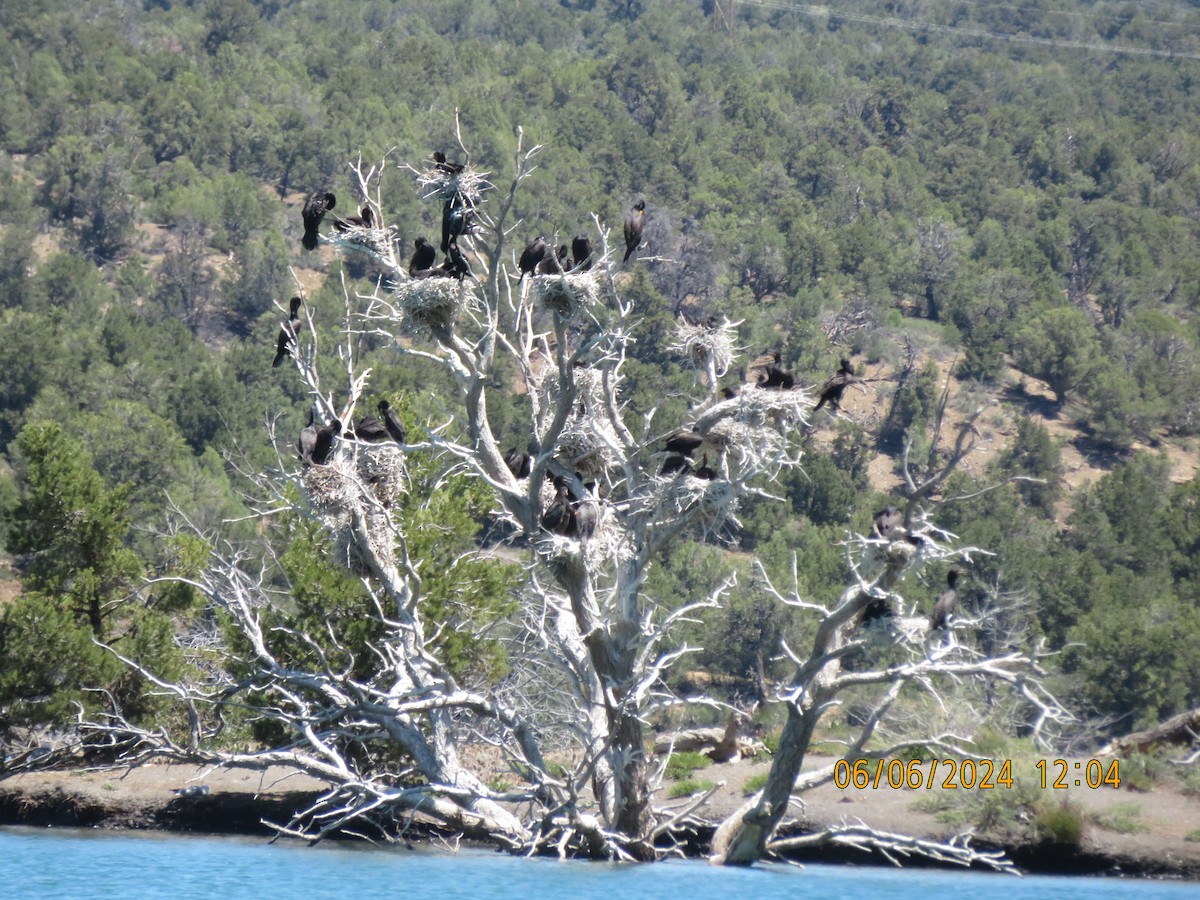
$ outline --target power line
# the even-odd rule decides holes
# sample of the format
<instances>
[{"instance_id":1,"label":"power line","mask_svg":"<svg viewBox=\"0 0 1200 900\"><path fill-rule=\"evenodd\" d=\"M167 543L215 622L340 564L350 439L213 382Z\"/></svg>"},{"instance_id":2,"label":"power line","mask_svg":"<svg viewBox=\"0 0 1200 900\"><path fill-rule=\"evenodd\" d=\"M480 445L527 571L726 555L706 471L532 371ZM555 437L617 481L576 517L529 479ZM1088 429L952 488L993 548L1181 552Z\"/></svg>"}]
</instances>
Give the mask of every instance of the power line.
<instances>
[{"instance_id":1,"label":"power line","mask_svg":"<svg viewBox=\"0 0 1200 900\"><path fill-rule=\"evenodd\" d=\"M928 32L987 39L1002 40L1020 44L1043 45L1117 54L1200 60L1200 53L1190 53L1119 45L1102 42L1090 42L1022 35L916 21L835 10L825 6L776 2L769 0L740 0L741 3L784 11L790 11L815 17L819 16L888 28L899 28L911 31Z\"/></svg>"}]
</instances>

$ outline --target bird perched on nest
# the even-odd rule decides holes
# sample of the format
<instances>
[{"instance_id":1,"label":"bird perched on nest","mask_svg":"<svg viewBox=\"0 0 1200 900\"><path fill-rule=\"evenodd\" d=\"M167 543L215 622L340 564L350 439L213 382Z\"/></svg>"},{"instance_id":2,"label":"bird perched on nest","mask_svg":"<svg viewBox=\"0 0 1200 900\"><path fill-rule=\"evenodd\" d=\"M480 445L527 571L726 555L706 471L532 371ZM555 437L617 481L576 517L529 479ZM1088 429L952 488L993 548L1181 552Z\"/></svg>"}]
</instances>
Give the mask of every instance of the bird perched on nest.
<instances>
[{"instance_id":1,"label":"bird perched on nest","mask_svg":"<svg viewBox=\"0 0 1200 900\"><path fill-rule=\"evenodd\" d=\"M827 403L835 414L840 407L841 399L846 386L856 380L853 365L845 358L841 358L840 367L821 387L819 393L819 399L813 410L819 410Z\"/></svg>"},{"instance_id":2,"label":"bird perched on nest","mask_svg":"<svg viewBox=\"0 0 1200 900\"><path fill-rule=\"evenodd\" d=\"M759 387L770 389L791 390L795 384L794 374L781 368L782 358L780 351L775 351L773 355L773 362L766 365L759 375L758 382Z\"/></svg>"},{"instance_id":3,"label":"bird perched on nest","mask_svg":"<svg viewBox=\"0 0 1200 900\"><path fill-rule=\"evenodd\" d=\"M335 419L327 426L320 428L314 428L314 414L311 409L308 424L301 432L298 444L299 454L302 464L306 466L326 464L332 450L334 439L342 433L341 423Z\"/></svg>"},{"instance_id":4,"label":"bird perched on nest","mask_svg":"<svg viewBox=\"0 0 1200 900\"><path fill-rule=\"evenodd\" d=\"M446 155L440 151L434 151L431 155L437 170L445 174L455 175L460 173L465 169L465 165L457 162L448 161Z\"/></svg>"},{"instance_id":5,"label":"bird perched on nest","mask_svg":"<svg viewBox=\"0 0 1200 900\"><path fill-rule=\"evenodd\" d=\"M401 420L391 407L389 402L385 399L379 401L377 408L386 430L391 439L400 445L406 443L406 431Z\"/></svg>"},{"instance_id":6,"label":"bird perched on nest","mask_svg":"<svg viewBox=\"0 0 1200 900\"><path fill-rule=\"evenodd\" d=\"M464 256L460 250L456 242L452 241L448 246L446 257L441 267L447 276L461 281L466 276L470 274L470 268Z\"/></svg>"},{"instance_id":7,"label":"bird perched on nest","mask_svg":"<svg viewBox=\"0 0 1200 900\"><path fill-rule=\"evenodd\" d=\"M318 245L318 228L325 214L335 207L336 199L333 193L325 191L314 191L307 199L302 210L302 216L304 227L304 234L302 238L302 244L304 248L311 251L316 249Z\"/></svg>"},{"instance_id":8,"label":"bird perched on nest","mask_svg":"<svg viewBox=\"0 0 1200 900\"><path fill-rule=\"evenodd\" d=\"M557 275L570 269L569 252L567 245L561 244L555 254L546 253L538 264L535 271L537 275Z\"/></svg>"},{"instance_id":9,"label":"bird perched on nest","mask_svg":"<svg viewBox=\"0 0 1200 900\"><path fill-rule=\"evenodd\" d=\"M661 475L667 475L685 473L691 472L692 466L692 461L686 456L682 454L671 454L664 461L659 473Z\"/></svg>"},{"instance_id":10,"label":"bird perched on nest","mask_svg":"<svg viewBox=\"0 0 1200 900\"><path fill-rule=\"evenodd\" d=\"M528 478L532 465L532 457L530 453L521 451L516 447L510 447L504 455L504 462L515 478L520 479Z\"/></svg>"},{"instance_id":11,"label":"bird perched on nest","mask_svg":"<svg viewBox=\"0 0 1200 900\"><path fill-rule=\"evenodd\" d=\"M445 202L443 209L441 251L447 252L450 244L454 242L460 236L473 233L474 229L475 210L466 205L461 195L457 194Z\"/></svg>"},{"instance_id":12,"label":"bird perched on nest","mask_svg":"<svg viewBox=\"0 0 1200 900\"><path fill-rule=\"evenodd\" d=\"M436 261L436 249L423 237L417 237L414 242L414 251L408 265L409 276L415 276L418 271L430 269Z\"/></svg>"},{"instance_id":13,"label":"bird perched on nest","mask_svg":"<svg viewBox=\"0 0 1200 900\"><path fill-rule=\"evenodd\" d=\"M586 237L575 236L571 244L571 270L577 272L586 272L593 266L593 249L590 241Z\"/></svg>"},{"instance_id":14,"label":"bird perched on nest","mask_svg":"<svg viewBox=\"0 0 1200 900\"><path fill-rule=\"evenodd\" d=\"M627 249L622 262L628 262L629 258L640 247L645 221L645 200L641 200L633 206L631 211L624 221L623 231Z\"/></svg>"},{"instance_id":15,"label":"bird perched on nest","mask_svg":"<svg viewBox=\"0 0 1200 900\"><path fill-rule=\"evenodd\" d=\"M518 261L518 266L522 277L534 274L538 265L546 255L546 244L543 236L538 236L529 242L524 249Z\"/></svg>"},{"instance_id":16,"label":"bird perched on nest","mask_svg":"<svg viewBox=\"0 0 1200 900\"><path fill-rule=\"evenodd\" d=\"M334 217L334 229L339 232L343 232L353 227L362 228L372 228L374 223L374 214L372 209L368 206L362 207L358 216L349 216L344 218Z\"/></svg>"},{"instance_id":17,"label":"bird perched on nest","mask_svg":"<svg viewBox=\"0 0 1200 900\"><path fill-rule=\"evenodd\" d=\"M890 506L874 514L873 518L872 533L874 537L886 540L894 540L904 537L904 513L896 507Z\"/></svg>"},{"instance_id":18,"label":"bird perched on nest","mask_svg":"<svg viewBox=\"0 0 1200 900\"><path fill-rule=\"evenodd\" d=\"M353 435L357 440L374 443L384 442L391 438L383 422L373 414L365 414L360 419L353 431Z\"/></svg>"},{"instance_id":19,"label":"bird perched on nest","mask_svg":"<svg viewBox=\"0 0 1200 900\"><path fill-rule=\"evenodd\" d=\"M957 595L956 584L961 572L958 568L951 568L947 573L947 590L942 593L936 603L930 618L930 630L934 631L946 627L950 615L957 603Z\"/></svg>"},{"instance_id":20,"label":"bird perched on nest","mask_svg":"<svg viewBox=\"0 0 1200 900\"><path fill-rule=\"evenodd\" d=\"M302 301L298 295L290 299L290 310L288 319L282 323L277 341L277 351L272 364L273 367L278 367L289 354L290 349L294 347L297 339L296 330L300 322L299 309Z\"/></svg>"},{"instance_id":21,"label":"bird perched on nest","mask_svg":"<svg viewBox=\"0 0 1200 900\"><path fill-rule=\"evenodd\" d=\"M690 457L692 453L704 443L704 437L694 428L690 431L680 431L668 436L664 444L664 450L669 453L680 454Z\"/></svg>"},{"instance_id":22,"label":"bird perched on nest","mask_svg":"<svg viewBox=\"0 0 1200 900\"><path fill-rule=\"evenodd\" d=\"M700 466L692 469L690 473L693 477L711 481L717 480L718 476L717 471L708 465L708 453L702 455Z\"/></svg>"}]
</instances>

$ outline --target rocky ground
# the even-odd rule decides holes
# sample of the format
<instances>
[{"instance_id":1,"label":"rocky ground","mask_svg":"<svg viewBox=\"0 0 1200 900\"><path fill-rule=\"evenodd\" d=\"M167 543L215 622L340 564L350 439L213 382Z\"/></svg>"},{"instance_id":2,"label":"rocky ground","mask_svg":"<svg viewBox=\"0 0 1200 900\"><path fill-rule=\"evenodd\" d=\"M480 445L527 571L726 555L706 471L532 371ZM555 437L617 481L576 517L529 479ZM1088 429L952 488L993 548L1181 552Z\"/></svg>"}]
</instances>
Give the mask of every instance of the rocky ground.
<instances>
[{"instance_id":1,"label":"rocky ground","mask_svg":"<svg viewBox=\"0 0 1200 900\"><path fill-rule=\"evenodd\" d=\"M158 764L129 769L16 773L0 780L0 823L234 833L266 833L259 821L265 818L280 821L322 787L316 780L277 767L263 772L240 769L213 771L192 766ZM1023 870L1200 879L1200 800L1186 795L1176 785L1160 783L1142 794L1126 789L1074 787L1051 792L1052 799L1078 809L1086 825L1078 848L1032 841L1032 829L977 835L976 846L1000 842ZM969 823L948 824L933 807L960 807L972 798L937 785L933 789L849 788L844 791L831 783L806 793L802 807L796 810L796 828L807 832L830 824L863 822L879 830L943 839L969 828ZM691 777L719 785L704 811L705 818L718 821L745 801L747 781L767 771L767 761L742 760L700 768ZM172 791L192 785L208 785L208 796L180 799ZM853 851L809 858L871 861ZM687 802L659 796L660 803L668 806ZM828 765L831 759L811 759L811 766ZM998 804L1009 800L999 787Z\"/></svg>"}]
</instances>

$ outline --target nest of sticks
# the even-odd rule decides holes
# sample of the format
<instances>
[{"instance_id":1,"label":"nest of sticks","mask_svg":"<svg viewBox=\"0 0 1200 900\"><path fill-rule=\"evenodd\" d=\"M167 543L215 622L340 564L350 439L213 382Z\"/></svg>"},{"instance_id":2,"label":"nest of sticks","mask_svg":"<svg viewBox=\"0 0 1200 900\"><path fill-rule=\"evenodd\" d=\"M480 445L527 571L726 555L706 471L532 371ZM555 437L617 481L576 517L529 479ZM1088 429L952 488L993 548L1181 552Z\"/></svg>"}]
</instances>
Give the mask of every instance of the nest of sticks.
<instances>
[{"instance_id":1,"label":"nest of sticks","mask_svg":"<svg viewBox=\"0 0 1200 900\"><path fill-rule=\"evenodd\" d=\"M380 228L351 225L340 231L334 230L326 237L329 243L340 250L366 254L394 268L396 263L394 248L394 227Z\"/></svg>"},{"instance_id":2,"label":"nest of sticks","mask_svg":"<svg viewBox=\"0 0 1200 900\"><path fill-rule=\"evenodd\" d=\"M377 575L376 565L386 569L395 567L394 534L389 516L377 491L382 490L385 495L394 488L393 500L402 487L404 479L402 453L398 448L377 448L384 451L392 450L400 459L390 454L365 464L361 453L357 461L340 454L326 465L310 467L303 473L302 482L316 515L331 533L334 557L344 564L351 573L359 577ZM371 485L363 472L375 472L380 481ZM373 502L364 495L364 490L370 490L380 504Z\"/></svg>"},{"instance_id":3,"label":"nest of sticks","mask_svg":"<svg viewBox=\"0 0 1200 900\"><path fill-rule=\"evenodd\" d=\"M685 518L707 532L716 531L727 523L739 524L735 514L738 504L738 497L731 482L724 479L706 479L684 474L661 480L661 504L676 516Z\"/></svg>"},{"instance_id":4,"label":"nest of sticks","mask_svg":"<svg viewBox=\"0 0 1200 900\"><path fill-rule=\"evenodd\" d=\"M613 426L607 415L602 372L588 368L572 369L576 392L574 409L564 424L555 447L555 456L567 466L581 474L585 480L594 480L621 460L620 442ZM557 377L545 377L538 386L542 399L542 409L549 411L555 408L561 394L560 382Z\"/></svg>"},{"instance_id":5,"label":"nest of sticks","mask_svg":"<svg viewBox=\"0 0 1200 900\"><path fill-rule=\"evenodd\" d=\"M414 279L393 283L392 293L400 313L399 320L400 327L406 334L416 337L439 336L451 333L463 313L474 304L474 296L464 282L450 278L430 278L426 279Z\"/></svg>"},{"instance_id":6,"label":"nest of sticks","mask_svg":"<svg viewBox=\"0 0 1200 900\"><path fill-rule=\"evenodd\" d=\"M483 193L494 186L487 180L488 173L477 172L467 165L461 172L455 173L446 172L436 167L417 172L416 177L424 199L435 199L443 201L452 201L459 197L469 208L476 208L480 202Z\"/></svg>"},{"instance_id":7,"label":"nest of sticks","mask_svg":"<svg viewBox=\"0 0 1200 900\"><path fill-rule=\"evenodd\" d=\"M684 357L693 368L708 372L710 361L717 377L725 377L737 354L735 324L726 319L718 324L694 324L680 320L668 348Z\"/></svg>"},{"instance_id":8,"label":"nest of sticks","mask_svg":"<svg viewBox=\"0 0 1200 900\"><path fill-rule=\"evenodd\" d=\"M368 444L357 453L357 471L360 482L368 488L379 503L385 508L390 508L396 500L405 490L407 483L407 472L405 464L405 454L399 447L391 443Z\"/></svg>"},{"instance_id":9,"label":"nest of sticks","mask_svg":"<svg viewBox=\"0 0 1200 900\"><path fill-rule=\"evenodd\" d=\"M594 306L599 302L601 290L600 273L592 271L575 274L534 275L530 280L529 294L532 301L554 311L563 321L573 321L580 317L584 311Z\"/></svg>"}]
</instances>

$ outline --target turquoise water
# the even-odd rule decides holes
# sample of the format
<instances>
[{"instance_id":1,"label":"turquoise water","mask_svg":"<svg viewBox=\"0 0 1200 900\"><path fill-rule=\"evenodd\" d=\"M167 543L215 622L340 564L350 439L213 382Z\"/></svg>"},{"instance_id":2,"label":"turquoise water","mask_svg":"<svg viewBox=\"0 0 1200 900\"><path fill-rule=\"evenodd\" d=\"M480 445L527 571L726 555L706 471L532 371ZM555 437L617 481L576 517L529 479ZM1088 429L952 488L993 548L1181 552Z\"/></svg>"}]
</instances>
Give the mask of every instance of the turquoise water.
<instances>
[{"instance_id":1,"label":"turquoise water","mask_svg":"<svg viewBox=\"0 0 1200 900\"><path fill-rule=\"evenodd\" d=\"M1197 900L1200 885L1113 879L1029 877L849 866L761 866L746 870L721 869L689 860L637 866L525 859L478 851L450 852L322 845L312 848L293 843L268 844L256 839L169 836L152 834L13 828L0 830L0 898L49 900L143 900L168 897L231 900L271 898L339 898L345 900L380 897L473 898L648 900L661 897L700 900L823 898L827 900L882 900L915 897L928 900Z\"/></svg>"}]
</instances>

